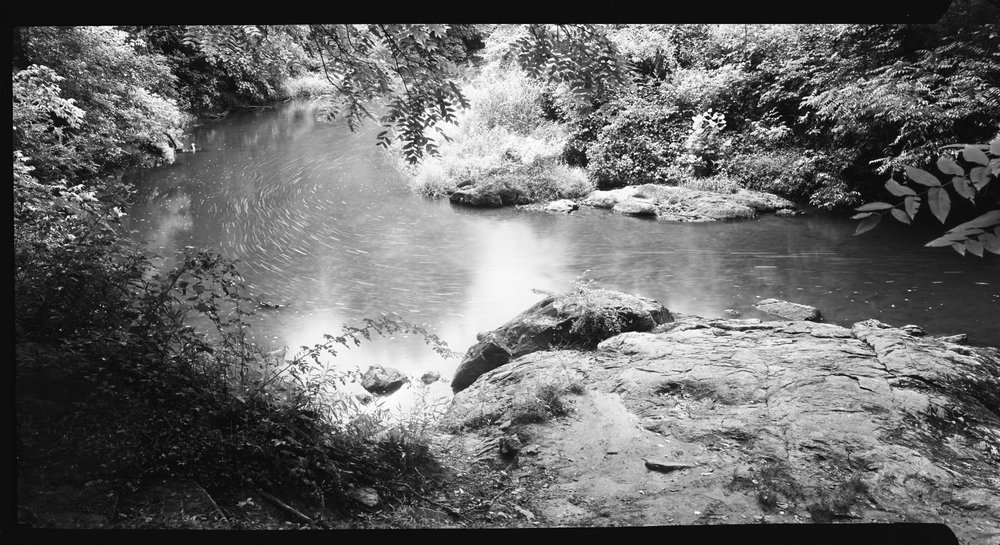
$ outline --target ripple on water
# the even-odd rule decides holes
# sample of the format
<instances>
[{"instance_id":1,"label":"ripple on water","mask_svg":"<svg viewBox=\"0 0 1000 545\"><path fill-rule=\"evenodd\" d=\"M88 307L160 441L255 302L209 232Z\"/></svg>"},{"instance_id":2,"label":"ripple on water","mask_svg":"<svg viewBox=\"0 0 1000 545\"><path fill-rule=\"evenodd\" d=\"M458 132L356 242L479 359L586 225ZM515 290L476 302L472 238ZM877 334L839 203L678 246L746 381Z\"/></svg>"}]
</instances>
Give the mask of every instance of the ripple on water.
<instances>
[{"instance_id":1,"label":"ripple on water","mask_svg":"<svg viewBox=\"0 0 1000 545\"><path fill-rule=\"evenodd\" d=\"M922 234L890 225L853 238L853 223L819 216L796 218L793 230L787 221L758 221L696 225L647 222L597 212L564 216L527 214L510 209L474 211L416 197L407 190L407 183L371 145L376 131L352 135L345 127L313 126L271 131L292 122L279 108L248 121L212 123L218 142L228 142L229 132L247 131L257 139L255 145L190 155L173 166L142 174L149 199L129 212L140 235L171 251L186 245L221 248L239 259L244 277L272 300L293 305L270 313L270 318L254 327L258 335L299 343L346 322L390 311L436 325L441 336L461 352L475 341L475 333L496 327L540 298L533 289L562 291L584 272L596 285L652 297L680 312L720 312L727 307L745 311L757 299L788 294L793 300L819 307L832 323L846 324L873 316L892 324L918 323L932 333L969 333L969 338L1000 346L1000 334L995 325L1000 267L996 255L956 265L959 256L923 248ZM379 352L380 363L413 369L430 364L425 346L399 356ZM183 211L162 204L178 202L190 198ZM456 362L435 363L443 370ZM918 297L906 290L924 288Z\"/></svg>"}]
</instances>

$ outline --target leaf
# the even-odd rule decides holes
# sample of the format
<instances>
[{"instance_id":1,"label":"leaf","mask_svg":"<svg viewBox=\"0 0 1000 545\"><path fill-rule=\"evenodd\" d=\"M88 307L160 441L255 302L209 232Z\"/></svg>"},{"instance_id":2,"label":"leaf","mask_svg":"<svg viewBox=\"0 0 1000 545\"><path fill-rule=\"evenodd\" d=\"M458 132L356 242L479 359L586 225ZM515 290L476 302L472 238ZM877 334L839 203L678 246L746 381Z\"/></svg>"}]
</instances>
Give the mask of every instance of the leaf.
<instances>
[{"instance_id":1,"label":"leaf","mask_svg":"<svg viewBox=\"0 0 1000 545\"><path fill-rule=\"evenodd\" d=\"M932 187L941 185L939 180L935 176L924 170L905 165L905 170L908 177L913 181L922 185Z\"/></svg>"},{"instance_id":2,"label":"leaf","mask_svg":"<svg viewBox=\"0 0 1000 545\"><path fill-rule=\"evenodd\" d=\"M867 217L871 216L875 214L874 212L865 212L857 214L856 214L850 217L850 219L857 220L863 219Z\"/></svg>"},{"instance_id":3,"label":"leaf","mask_svg":"<svg viewBox=\"0 0 1000 545\"><path fill-rule=\"evenodd\" d=\"M966 199L971 201L974 199L976 191L967 178L955 176L952 180L954 186L958 194Z\"/></svg>"},{"instance_id":4,"label":"leaf","mask_svg":"<svg viewBox=\"0 0 1000 545\"><path fill-rule=\"evenodd\" d=\"M963 244L959 243L954 243L951 245L953 249L961 255L964 256L965 254L965 247Z\"/></svg>"},{"instance_id":5,"label":"leaf","mask_svg":"<svg viewBox=\"0 0 1000 545\"><path fill-rule=\"evenodd\" d=\"M911 222L910 218L907 213L902 210L894 207L891 211L892 216L899 221L905 224L910 224Z\"/></svg>"},{"instance_id":6,"label":"leaf","mask_svg":"<svg viewBox=\"0 0 1000 545\"><path fill-rule=\"evenodd\" d=\"M853 236L856 236L862 234L874 228L880 221L882 217L881 215L873 215L860 221Z\"/></svg>"},{"instance_id":7,"label":"leaf","mask_svg":"<svg viewBox=\"0 0 1000 545\"><path fill-rule=\"evenodd\" d=\"M979 164L984 166L988 164L989 160L985 153L979 147L971 145L966 145L962 151L962 155L965 160L970 162Z\"/></svg>"},{"instance_id":8,"label":"leaf","mask_svg":"<svg viewBox=\"0 0 1000 545\"><path fill-rule=\"evenodd\" d=\"M990 142L989 146L989 150L990 154L996 156L1000 155L1000 137L999 137Z\"/></svg>"},{"instance_id":9,"label":"leaf","mask_svg":"<svg viewBox=\"0 0 1000 545\"><path fill-rule=\"evenodd\" d=\"M915 217L921 203L921 199L918 197L906 197L904 201L904 206L908 215L911 219Z\"/></svg>"},{"instance_id":10,"label":"leaf","mask_svg":"<svg viewBox=\"0 0 1000 545\"><path fill-rule=\"evenodd\" d=\"M932 214L944 224L950 210L950 198L947 191L937 187L932 187L928 192L928 201Z\"/></svg>"},{"instance_id":11,"label":"leaf","mask_svg":"<svg viewBox=\"0 0 1000 545\"><path fill-rule=\"evenodd\" d=\"M956 232L965 231L973 229L986 228L1000 223L1000 210L991 210L969 221L952 228L949 232ZM1000 231L1000 227L999 225L995 231Z\"/></svg>"},{"instance_id":12,"label":"leaf","mask_svg":"<svg viewBox=\"0 0 1000 545\"><path fill-rule=\"evenodd\" d=\"M855 209L856 211L861 212L874 211L890 209L894 207L892 204L883 202L875 202L871 203L867 203Z\"/></svg>"},{"instance_id":13,"label":"leaf","mask_svg":"<svg viewBox=\"0 0 1000 545\"><path fill-rule=\"evenodd\" d=\"M964 238L964 235L951 233L953 234L947 234L943 236L933 240L925 244L925 247L938 247L947 246L955 243L955 242Z\"/></svg>"},{"instance_id":14,"label":"leaf","mask_svg":"<svg viewBox=\"0 0 1000 545\"><path fill-rule=\"evenodd\" d=\"M970 180L977 190L981 190L990 180L985 167L975 167L970 172Z\"/></svg>"},{"instance_id":15,"label":"leaf","mask_svg":"<svg viewBox=\"0 0 1000 545\"><path fill-rule=\"evenodd\" d=\"M962 176L965 174L964 169L951 159L943 156L937 159L937 167L942 173L947 174Z\"/></svg>"},{"instance_id":16,"label":"leaf","mask_svg":"<svg viewBox=\"0 0 1000 545\"><path fill-rule=\"evenodd\" d=\"M984 249L992 253L1000 255L1000 237L992 233L986 233L978 238L982 242Z\"/></svg>"},{"instance_id":17,"label":"leaf","mask_svg":"<svg viewBox=\"0 0 1000 545\"><path fill-rule=\"evenodd\" d=\"M969 238L965 243L965 247L967 251L979 257L983 257L983 246L981 242L975 239Z\"/></svg>"},{"instance_id":18,"label":"leaf","mask_svg":"<svg viewBox=\"0 0 1000 545\"><path fill-rule=\"evenodd\" d=\"M893 179L891 179L886 182L885 186L888 191L895 196L899 196L916 195L916 192L910 188L902 185L897 182Z\"/></svg>"}]
</instances>

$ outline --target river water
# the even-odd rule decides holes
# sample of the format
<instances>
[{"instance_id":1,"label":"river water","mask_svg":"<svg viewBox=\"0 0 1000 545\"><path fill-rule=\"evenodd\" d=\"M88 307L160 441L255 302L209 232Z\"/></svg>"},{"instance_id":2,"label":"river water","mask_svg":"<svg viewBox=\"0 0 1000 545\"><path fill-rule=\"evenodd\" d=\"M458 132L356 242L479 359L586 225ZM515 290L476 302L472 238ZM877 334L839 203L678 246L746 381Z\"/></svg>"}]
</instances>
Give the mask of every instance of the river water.
<instances>
[{"instance_id":1,"label":"river water","mask_svg":"<svg viewBox=\"0 0 1000 545\"><path fill-rule=\"evenodd\" d=\"M199 152L179 154L175 165L130 174L139 191L137 204L128 211L129 229L136 229L151 251L166 257L186 246L217 249L239 260L239 268L258 298L285 306L260 311L251 331L264 346L294 348L320 342L324 333L337 333L340 325L389 312L427 327L461 353L474 343L476 333L499 326L541 298L538 290L564 291L581 282L654 298L675 312L720 317L725 309L740 311L743 317L767 318L752 308L754 301L774 297L817 306L828 322L845 325L871 317L893 325L918 324L932 334L967 333L972 344L1000 345L1000 258L961 257L949 249L922 248L933 235L889 222L860 237L852 237L855 221L819 216L788 218L769 216L747 222L679 224L624 217L597 210L558 215L512 209L467 209L415 196L388 157L375 146L375 125L352 134L345 125L315 122L315 107L297 100L269 110L237 114L196 128L189 137ZM388 365L414 375L437 369L447 381L460 361L442 358L412 337L376 341L338 354L336 365Z\"/></svg>"}]
</instances>

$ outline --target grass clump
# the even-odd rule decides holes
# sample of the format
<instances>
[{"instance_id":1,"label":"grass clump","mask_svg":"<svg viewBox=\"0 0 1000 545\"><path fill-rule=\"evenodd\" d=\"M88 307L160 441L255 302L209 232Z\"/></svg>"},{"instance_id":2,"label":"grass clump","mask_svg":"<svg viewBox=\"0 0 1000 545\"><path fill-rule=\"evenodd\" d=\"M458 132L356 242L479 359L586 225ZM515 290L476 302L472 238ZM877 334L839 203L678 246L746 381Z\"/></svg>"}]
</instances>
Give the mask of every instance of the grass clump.
<instances>
[{"instance_id":1,"label":"grass clump","mask_svg":"<svg viewBox=\"0 0 1000 545\"><path fill-rule=\"evenodd\" d=\"M869 486L856 474L850 478L840 483L831 494L821 493L819 501L810 504L806 508L814 522L821 523L826 523L838 518L852 518L851 509L860 502L869 498Z\"/></svg>"},{"instance_id":2,"label":"grass clump","mask_svg":"<svg viewBox=\"0 0 1000 545\"><path fill-rule=\"evenodd\" d=\"M528 395L516 401L510 409L510 420L516 424L539 423L544 422L554 417L566 416L572 412L572 406L566 397L567 393L579 394L583 392L582 384L574 383L563 385L552 383L547 383L538 386Z\"/></svg>"},{"instance_id":3,"label":"grass clump","mask_svg":"<svg viewBox=\"0 0 1000 545\"><path fill-rule=\"evenodd\" d=\"M782 508L782 502L796 502L805 498L801 487L790 474L784 463L776 460L768 460L762 462L759 467L752 469L750 477L740 476L735 476L727 488L731 491L741 489L749 489L754 491L759 506L766 512L775 512Z\"/></svg>"}]
</instances>

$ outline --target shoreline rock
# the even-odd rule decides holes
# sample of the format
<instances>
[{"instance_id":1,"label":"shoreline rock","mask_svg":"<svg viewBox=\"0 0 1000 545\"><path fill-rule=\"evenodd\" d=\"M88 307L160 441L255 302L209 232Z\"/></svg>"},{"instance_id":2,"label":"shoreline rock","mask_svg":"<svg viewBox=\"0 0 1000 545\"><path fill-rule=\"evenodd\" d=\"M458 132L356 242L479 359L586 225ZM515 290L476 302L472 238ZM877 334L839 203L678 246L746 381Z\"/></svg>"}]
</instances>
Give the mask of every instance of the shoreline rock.
<instances>
[{"instance_id":1,"label":"shoreline rock","mask_svg":"<svg viewBox=\"0 0 1000 545\"><path fill-rule=\"evenodd\" d=\"M610 336L625 331L648 331L661 324L673 319L666 307L650 299L610 290L579 289L575 291L546 297L502 326L490 332L478 335L478 343L470 347L455 373L451 383L453 391L458 392L472 384L480 375L505 364L512 359L553 346L593 346Z\"/></svg>"},{"instance_id":2,"label":"shoreline rock","mask_svg":"<svg viewBox=\"0 0 1000 545\"><path fill-rule=\"evenodd\" d=\"M368 368L361 378L361 386L368 392L375 395L384 396L390 395L396 392L405 384L409 382L409 378L396 369L373 365Z\"/></svg>"},{"instance_id":3,"label":"shoreline rock","mask_svg":"<svg viewBox=\"0 0 1000 545\"><path fill-rule=\"evenodd\" d=\"M751 219L763 213L773 213L783 210L793 210L795 206L792 202L772 194L742 189L730 194L672 186L652 184L646 184L615 189L593 191L580 201L582 205L603 209L626 215L655 216L658 220L669 221L696 222Z\"/></svg>"},{"instance_id":4,"label":"shoreline rock","mask_svg":"<svg viewBox=\"0 0 1000 545\"><path fill-rule=\"evenodd\" d=\"M589 508L629 499L642 507L628 512L630 524L652 525L690 523L692 507L703 511L709 499L713 516L738 521L742 515L786 523L839 520L946 522L963 543L985 542L1000 526L1000 348L963 346L870 319L846 327L804 320L774 321L705 318L678 315L648 331L622 332L599 343L596 350L573 348L530 352L488 371L456 393L442 423L457 430L505 423L504 434L524 433L541 441L538 453L519 459L522 468L560 466L572 479L534 508L543 516L561 516L567 509L558 499L575 493L592 501L578 505L564 524L591 524L607 516ZM535 398L541 386L558 393L566 409L555 423L517 423L518 404ZM647 460L662 462L651 472L669 471L663 492L656 493L642 465Z\"/></svg>"},{"instance_id":5,"label":"shoreline rock","mask_svg":"<svg viewBox=\"0 0 1000 545\"><path fill-rule=\"evenodd\" d=\"M663 221L694 222L723 221L752 219L762 214L798 215L795 204L785 199L769 193L742 189L732 193L724 193L657 184L647 184L608 190L596 190L579 199L566 199L537 203L517 189L508 187L501 182L478 184L467 181L449 195L449 200L453 204L477 208L494 208L514 205L525 209L556 213L570 213L582 206L608 210L622 215L652 218Z\"/></svg>"},{"instance_id":6,"label":"shoreline rock","mask_svg":"<svg viewBox=\"0 0 1000 545\"><path fill-rule=\"evenodd\" d=\"M822 316L819 310L814 307L773 298L769 298L757 302L753 306L760 311L787 319L791 320L822 321Z\"/></svg>"}]
</instances>

